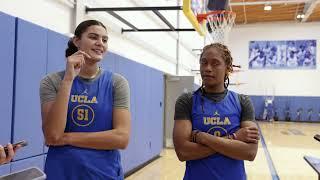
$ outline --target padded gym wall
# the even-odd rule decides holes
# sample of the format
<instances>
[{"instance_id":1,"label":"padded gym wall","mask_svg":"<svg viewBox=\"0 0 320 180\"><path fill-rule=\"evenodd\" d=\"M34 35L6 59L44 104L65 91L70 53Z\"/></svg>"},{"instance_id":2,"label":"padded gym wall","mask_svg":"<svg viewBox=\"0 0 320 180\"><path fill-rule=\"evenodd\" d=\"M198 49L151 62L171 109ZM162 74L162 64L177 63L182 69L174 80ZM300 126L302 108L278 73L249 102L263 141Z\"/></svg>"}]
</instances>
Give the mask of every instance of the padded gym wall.
<instances>
[{"instance_id":1,"label":"padded gym wall","mask_svg":"<svg viewBox=\"0 0 320 180\"><path fill-rule=\"evenodd\" d=\"M11 126L12 108L13 86L14 66L15 32L15 18L11 16L4 14L0 12L0 23L1 21L0 36L1 41L0 46L1 50L0 57L1 62L0 81L1 86L0 91L1 96L2 96L0 105L1 121L0 140L0 144L6 144L11 141Z\"/></svg>"},{"instance_id":2,"label":"padded gym wall","mask_svg":"<svg viewBox=\"0 0 320 180\"><path fill-rule=\"evenodd\" d=\"M273 116L276 111L279 121L284 121L289 117L291 122L292 121L315 122L320 122L320 97L295 96L276 96L274 97L273 106ZM264 110L265 104L265 96L250 96L251 99L253 103L255 110L256 119L262 119L262 115ZM298 112L300 109L300 118Z\"/></svg>"},{"instance_id":3,"label":"padded gym wall","mask_svg":"<svg viewBox=\"0 0 320 180\"><path fill-rule=\"evenodd\" d=\"M15 89L13 127L13 141L16 142L24 139L28 141L28 146L25 147L19 150L15 159L20 159L38 155L43 153L43 137L41 127L41 115L39 93L39 82L46 72L47 46L47 30L44 28L20 19L18 17L17 24L16 44L15 75Z\"/></svg>"},{"instance_id":4,"label":"padded gym wall","mask_svg":"<svg viewBox=\"0 0 320 180\"><path fill-rule=\"evenodd\" d=\"M15 172L21 170L31 167L38 167L38 168L43 170L44 166L44 155L39 155L41 156L37 156L17 161L11 163L11 172Z\"/></svg>"},{"instance_id":5,"label":"padded gym wall","mask_svg":"<svg viewBox=\"0 0 320 180\"><path fill-rule=\"evenodd\" d=\"M11 141L12 113L13 88L14 68L14 62L15 40L15 18L6 14L0 12L0 20L1 24L0 31L0 40L1 38L0 46L1 50L0 57L1 62L0 81L1 86L0 91L1 96L0 111L1 116L0 137L0 144L4 145ZM10 172L10 164L0 166L0 174L6 174Z\"/></svg>"},{"instance_id":6,"label":"padded gym wall","mask_svg":"<svg viewBox=\"0 0 320 180\"><path fill-rule=\"evenodd\" d=\"M49 30L47 32L48 39L47 44L47 56L48 54L46 69L47 69L46 74L64 70L66 64L65 51L67 47L67 43L69 39L69 38L62 34Z\"/></svg>"}]
</instances>

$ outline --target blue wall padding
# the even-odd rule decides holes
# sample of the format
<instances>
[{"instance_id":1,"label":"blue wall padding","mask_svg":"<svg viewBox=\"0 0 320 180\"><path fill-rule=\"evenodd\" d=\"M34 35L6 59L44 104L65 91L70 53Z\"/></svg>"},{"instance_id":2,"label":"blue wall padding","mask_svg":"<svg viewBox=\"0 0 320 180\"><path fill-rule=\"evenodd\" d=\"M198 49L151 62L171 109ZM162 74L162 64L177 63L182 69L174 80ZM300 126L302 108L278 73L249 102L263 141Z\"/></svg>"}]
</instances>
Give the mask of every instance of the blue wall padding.
<instances>
[{"instance_id":1,"label":"blue wall padding","mask_svg":"<svg viewBox=\"0 0 320 180\"><path fill-rule=\"evenodd\" d=\"M107 52L107 53L101 63L104 68L107 69L112 72L116 72L117 68L118 69L116 65L116 59L118 55L115 54L110 52Z\"/></svg>"},{"instance_id":2,"label":"blue wall padding","mask_svg":"<svg viewBox=\"0 0 320 180\"><path fill-rule=\"evenodd\" d=\"M164 77L163 72L154 69L150 69L151 73L151 90L152 94L150 98L151 100L151 104L152 110L150 114L149 112L149 117L153 117L147 122L150 122L150 130L151 138L150 142L153 144L150 144L151 150L149 156L150 157L152 157L158 154L160 154L161 150L163 147L163 136L164 136L163 132L164 126L163 122L164 104Z\"/></svg>"},{"instance_id":3,"label":"blue wall padding","mask_svg":"<svg viewBox=\"0 0 320 180\"><path fill-rule=\"evenodd\" d=\"M10 172L10 168L11 164L3 164L5 165L1 165L0 168L0 176L3 175L9 174Z\"/></svg>"},{"instance_id":4,"label":"blue wall padding","mask_svg":"<svg viewBox=\"0 0 320 180\"><path fill-rule=\"evenodd\" d=\"M67 43L69 39L69 38L63 35L53 31L49 30L47 32L47 57L48 55L47 62L47 69L46 74L51 73L63 70L65 69L66 61L65 54L65 50L67 47Z\"/></svg>"},{"instance_id":5,"label":"blue wall padding","mask_svg":"<svg viewBox=\"0 0 320 180\"><path fill-rule=\"evenodd\" d=\"M289 109L290 115L290 119L293 121L303 121L312 122L319 121L320 123L320 102L320 97L295 96L275 96L274 99L274 108L273 108L277 113L280 121L285 120L285 114L287 109ZM265 96L250 96L254 106L255 110L256 119L261 119L264 108L264 104ZM298 118L298 116L297 111L302 107L302 111L301 118ZM311 111L309 112L312 108L312 113Z\"/></svg>"},{"instance_id":6,"label":"blue wall padding","mask_svg":"<svg viewBox=\"0 0 320 180\"><path fill-rule=\"evenodd\" d=\"M0 78L0 86L1 84L0 92L1 96L0 111L1 116L0 135L0 144L4 145L11 141L12 109L13 91L14 61L15 39L15 18L0 12L0 20L1 24L0 31L0 47L1 51L0 56L1 65Z\"/></svg>"},{"instance_id":7,"label":"blue wall padding","mask_svg":"<svg viewBox=\"0 0 320 180\"><path fill-rule=\"evenodd\" d=\"M28 140L28 145L17 153L16 159L26 158L32 156L38 155L43 153L43 137L41 127L41 116L39 92L39 82L46 72L47 52L47 30L41 27L18 18L17 26L16 63L16 68L15 75L16 79L15 84L15 93L14 102L15 106L13 124L14 122L13 135L14 142L22 140Z\"/></svg>"},{"instance_id":8,"label":"blue wall padding","mask_svg":"<svg viewBox=\"0 0 320 180\"><path fill-rule=\"evenodd\" d=\"M13 172L25 169L31 167L37 167L42 170L44 169L44 155L39 155L41 156L37 156L21 160L17 161L11 163L11 172Z\"/></svg>"}]
</instances>

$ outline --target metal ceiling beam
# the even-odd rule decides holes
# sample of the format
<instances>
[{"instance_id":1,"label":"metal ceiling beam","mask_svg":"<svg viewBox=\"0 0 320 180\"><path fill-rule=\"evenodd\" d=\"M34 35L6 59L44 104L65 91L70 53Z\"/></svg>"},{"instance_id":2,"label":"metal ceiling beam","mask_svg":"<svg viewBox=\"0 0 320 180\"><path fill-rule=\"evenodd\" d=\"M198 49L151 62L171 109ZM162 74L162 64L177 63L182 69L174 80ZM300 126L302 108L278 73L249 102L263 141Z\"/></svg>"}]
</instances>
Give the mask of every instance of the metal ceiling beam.
<instances>
[{"instance_id":1,"label":"metal ceiling beam","mask_svg":"<svg viewBox=\"0 0 320 180\"><path fill-rule=\"evenodd\" d=\"M86 11L87 13L91 11L101 11L109 13L111 15L120 21L128 26L133 29L122 29L122 33L125 32L156 32L163 31L161 32L176 31L195 31L192 27L191 29L185 28L176 28L158 11L161 10L182 10L182 6L172 6L168 7L163 6L159 7L124 7L114 8L116 7L108 8L92 8L86 7ZM170 29L157 28L155 29L140 29L136 27L120 16L113 11L151 11L159 17Z\"/></svg>"},{"instance_id":2,"label":"metal ceiling beam","mask_svg":"<svg viewBox=\"0 0 320 180\"><path fill-rule=\"evenodd\" d=\"M169 27L173 32L175 28L173 26L158 10L153 10L153 14L154 13Z\"/></svg>"},{"instance_id":3,"label":"metal ceiling beam","mask_svg":"<svg viewBox=\"0 0 320 180\"><path fill-rule=\"evenodd\" d=\"M132 28L133 31L138 31L138 28L133 25L123 18L114 12L112 11L107 11L108 14L109 12L109 14L117 19L128 26Z\"/></svg>"},{"instance_id":4,"label":"metal ceiling beam","mask_svg":"<svg viewBox=\"0 0 320 180\"><path fill-rule=\"evenodd\" d=\"M303 22L307 21L309 17L313 12L313 11L316 7L319 2L320 4L320 0L313 0L311 1L305 5L303 13L304 14L304 18L300 21Z\"/></svg>"},{"instance_id":5,"label":"metal ceiling beam","mask_svg":"<svg viewBox=\"0 0 320 180\"><path fill-rule=\"evenodd\" d=\"M92 8L86 7L86 12L95 11L93 12L100 11L145 11L162 10L182 10L182 6L160 6L158 7L120 7L104 8Z\"/></svg>"},{"instance_id":6,"label":"metal ceiling beam","mask_svg":"<svg viewBox=\"0 0 320 180\"><path fill-rule=\"evenodd\" d=\"M158 32L163 31L161 32L176 31L186 31L184 32L190 31L194 31L196 30L192 28L188 29L190 28L182 28L172 29L174 30L170 29L164 29L158 28L160 29L136 29L138 30L130 29L122 29L122 32Z\"/></svg>"}]
</instances>

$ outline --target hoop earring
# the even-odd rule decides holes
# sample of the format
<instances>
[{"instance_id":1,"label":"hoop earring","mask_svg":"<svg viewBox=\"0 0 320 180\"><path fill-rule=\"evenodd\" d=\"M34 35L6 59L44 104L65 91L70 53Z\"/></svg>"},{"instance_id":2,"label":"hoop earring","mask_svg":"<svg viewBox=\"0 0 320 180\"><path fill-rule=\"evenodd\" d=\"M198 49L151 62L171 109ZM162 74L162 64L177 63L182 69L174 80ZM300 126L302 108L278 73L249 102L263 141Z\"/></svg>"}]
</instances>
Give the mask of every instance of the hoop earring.
<instances>
[{"instance_id":1,"label":"hoop earring","mask_svg":"<svg viewBox=\"0 0 320 180\"><path fill-rule=\"evenodd\" d=\"M204 85L203 82L200 88L201 93L203 94L204 89Z\"/></svg>"},{"instance_id":2,"label":"hoop earring","mask_svg":"<svg viewBox=\"0 0 320 180\"><path fill-rule=\"evenodd\" d=\"M229 83L229 77L227 76L226 75L224 85L225 89L227 89L229 85L230 81Z\"/></svg>"}]
</instances>

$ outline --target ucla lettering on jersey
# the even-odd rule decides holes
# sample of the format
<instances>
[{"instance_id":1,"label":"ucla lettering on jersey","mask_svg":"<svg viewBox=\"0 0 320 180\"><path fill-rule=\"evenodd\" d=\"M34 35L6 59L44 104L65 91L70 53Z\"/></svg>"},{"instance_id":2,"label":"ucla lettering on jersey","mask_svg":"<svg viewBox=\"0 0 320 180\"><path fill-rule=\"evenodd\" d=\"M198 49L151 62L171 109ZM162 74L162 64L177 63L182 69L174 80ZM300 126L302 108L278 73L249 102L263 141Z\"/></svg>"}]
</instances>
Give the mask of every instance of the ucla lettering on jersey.
<instances>
[{"instance_id":1,"label":"ucla lettering on jersey","mask_svg":"<svg viewBox=\"0 0 320 180\"><path fill-rule=\"evenodd\" d=\"M86 103L84 104L88 103L90 104L95 103L99 103L97 102L97 98L96 96L90 97L89 97L85 95L71 95L71 102L78 103Z\"/></svg>"}]
</instances>

